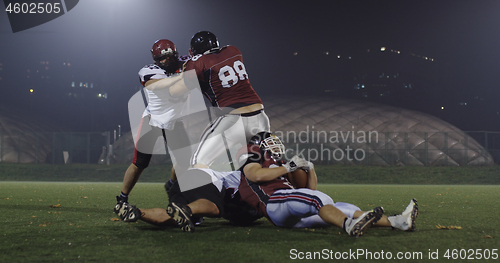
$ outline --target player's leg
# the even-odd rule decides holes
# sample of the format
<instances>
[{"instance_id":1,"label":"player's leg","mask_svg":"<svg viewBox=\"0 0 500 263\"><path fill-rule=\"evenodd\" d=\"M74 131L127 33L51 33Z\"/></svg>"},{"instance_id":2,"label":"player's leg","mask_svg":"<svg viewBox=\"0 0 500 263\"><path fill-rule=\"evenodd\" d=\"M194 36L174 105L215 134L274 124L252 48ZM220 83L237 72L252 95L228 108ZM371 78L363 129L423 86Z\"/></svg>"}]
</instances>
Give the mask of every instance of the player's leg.
<instances>
[{"instance_id":1,"label":"player's leg","mask_svg":"<svg viewBox=\"0 0 500 263\"><path fill-rule=\"evenodd\" d=\"M146 168L136 166L133 162L127 169L124 175L124 177L121 190L121 197L128 199L128 196L135 185L139 179L145 169Z\"/></svg>"},{"instance_id":2,"label":"player's leg","mask_svg":"<svg viewBox=\"0 0 500 263\"><path fill-rule=\"evenodd\" d=\"M191 165L195 168L207 168L212 165L213 161L222 154L226 153L226 150L237 144L245 144L252 136L261 131L270 131L270 124L269 119L263 111L251 116L241 115L232 115L230 114L218 117L206 128L201 137L200 142L191 160Z\"/></svg>"},{"instance_id":3,"label":"player's leg","mask_svg":"<svg viewBox=\"0 0 500 263\"><path fill-rule=\"evenodd\" d=\"M322 206L319 210L318 214L326 223L342 228L344 227L344 223L348 217L337 208L331 204L330 204Z\"/></svg>"},{"instance_id":4,"label":"player's leg","mask_svg":"<svg viewBox=\"0 0 500 263\"><path fill-rule=\"evenodd\" d=\"M333 206L333 201L330 197L323 193L318 191L304 188L299 189L284 189L276 191L269 199L267 205L267 211L270 218L277 226L286 227L311 227L318 222L311 216L316 215L328 225L335 225L341 227L346 216ZM336 209L338 212L335 216L330 212L332 214L327 214L328 211Z\"/></svg>"},{"instance_id":5,"label":"player's leg","mask_svg":"<svg viewBox=\"0 0 500 263\"><path fill-rule=\"evenodd\" d=\"M152 150L157 139L160 134L159 129L152 129L149 125L145 124L143 130L143 126L145 119L142 119L138 132L134 149L134 155L132 163L125 172L124 176L120 195L116 197L117 199L117 204L115 205L114 212L118 214L121 207L124 203L128 203L128 197L130 193L139 179L143 172L148 166L152 156Z\"/></svg>"},{"instance_id":6,"label":"player's leg","mask_svg":"<svg viewBox=\"0 0 500 263\"><path fill-rule=\"evenodd\" d=\"M188 204L193 214L200 216L215 217L219 216L220 212L216 204L206 199L199 199L189 204Z\"/></svg>"},{"instance_id":7,"label":"player's leg","mask_svg":"<svg viewBox=\"0 0 500 263\"><path fill-rule=\"evenodd\" d=\"M316 190L303 188L299 189L289 189L276 191L270 198L267 205L267 212L273 222L278 226L293 227L298 224L304 227L309 227L318 222L317 218L312 218L309 216L316 214L327 224L343 228L349 235L356 237L362 235L374 223L379 220L383 213L383 208L377 208L372 211L364 213L355 219L347 217L342 211L335 207L333 201L328 195ZM310 219L310 222L305 221Z\"/></svg>"},{"instance_id":8,"label":"player's leg","mask_svg":"<svg viewBox=\"0 0 500 263\"><path fill-rule=\"evenodd\" d=\"M244 123L245 131L245 135L248 141L251 137L260 132L270 132L270 122L268 117L265 113L263 109L260 113L254 116L243 117L242 119Z\"/></svg>"},{"instance_id":9,"label":"player's leg","mask_svg":"<svg viewBox=\"0 0 500 263\"><path fill-rule=\"evenodd\" d=\"M373 226L386 227L391 227L405 231L414 231L416 227L415 222L418 215L418 205L416 199L412 199L404 211L400 214L395 215L391 216L384 216Z\"/></svg>"},{"instance_id":10,"label":"player's leg","mask_svg":"<svg viewBox=\"0 0 500 263\"><path fill-rule=\"evenodd\" d=\"M226 139L232 137L235 135L241 135L243 143L246 143L244 133L243 124L241 124L241 129L238 125L241 116L237 115L225 115L217 118L206 128L201 137L198 146L191 159L191 165L195 168L209 168L218 156L227 152L227 148L229 148L232 143L233 139ZM235 130L241 130L240 133L233 131Z\"/></svg>"},{"instance_id":11,"label":"player's leg","mask_svg":"<svg viewBox=\"0 0 500 263\"><path fill-rule=\"evenodd\" d=\"M217 186L212 183L212 175L207 172L211 170L191 169L186 174L186 178L194 180L200 180L208 182L202 186L186 190L187 191L179 191L179 194L172 196L169 206L167 208L167 212L178 224L181 229L187 232L194 232L194 224L193 215L202 216L219 217L223 212L223 200L224 192L221 184ZM179 180L175 185L179 185Z\"/></svg>"},{"instance_id":12,"label":"player's leg","mask_svg":"<svg viewBox=\"0 0 500 263\"><path fill-rule=\"evenodd\" d=\"M128 203L128 197L130 193L139 179L141 175L145 168L146 167L138 167L135 163L131 163L127 169L124 175L121 191L119 196L116 196L117 202L114 209L114 213L118 214L121 208L124 204ZM146 157L148 164L150 158ZM141 158L143 157L138 157Z\"/></svg>"},{"instance_id":13,"label":"player's leg","mask_svg":"<svg viewBox=\"0 0 500 263\"><path fill-rule=\"evenodd\" d=\"M364 212L354 217L349 217L338 208L331 204L322 206L318 214L325 222L342 228L350 235L356 237L363 235L366 230L379 220L383 214L383 209L380 207L378 207L373 210L368 212ZM354 214L359 213L357 210Z\"/></svg>"},{"instance_id":14,"label":"player's leg","mask_svg":"<svg viewBox=\"0 0 500 263\"><path fill-rule=\"evenodd\" d=\"M169 216L165 209L161 208L154 208L150 209L140 209L142 215L139 219L143 221L157 226L163 227L164 226L175 226L177 225L175 221Z\"/></svg>"},{"instance_id":15,"label":"player's leg","mask_svg":"<svg viewBox=\"0 0 500 263\"><path fill-rule=\"evenodd\" d=\"M338 202L333 205L347 217L343 223L343 227L350 235L355 237L360 236L370 227L380 221L383 216L383 208L379 207L376 208L371 211L363 211L358 207L352 204L342 202Z\"/></svg>"},{"instance_id":16,"label":"player's leg","mask_svg":"<svg viewBox=\"0 0 500 263\"><path fill-rule=\"evenodd\" d=\"M171 157L173 166L170 180L175 181L177 176L182 174L186 172L190 165L190 159L192 155L191 147L191 143L188 132L186 130L182 121L178 120L175 124L173 130L163 130L163 134L165 143L168 147L169 152Z\"/></svg>"},{"instance_id":17,"label":"player's leg","mask_svg":"<svg viewBox=\"0 0 500 263\"><path fill-rule=\"evenodd\" d=\"M319 191L303 188L298 189L277 190L270 198L267 205L267 211L270 218L277 226L288 227L299 227L308 228L328 225L343 228L349 235L357 237L363 234L373 223L377 218L375 213L371 213L363 214L359 219L355 220L347 217L344 213L334 206L333 200L327 195Z\"/></svg>"},{"instance_id":18,"label":"player's leg","mask_svg":"<svg viewBox=\"0 0 500 263\"><path fill-rule=\"evenodd\" d=\"M122 184L121 192L119 196L117 196L117 204L115 208L115 214L119 210L119 206L124 203L128 203L128 197L130 193L138 181L143 172L147 167L151 159L152 154L145 154L140 152L135 149L135 152L133 162L129 166L125 172Z\"/></svg>"},{"instance_id":19,"label":"player's leg","mask_svg":"<svg viewBox=\"0 0 500 263\"><path fill-rule=\"evenodd\" d=\"M306 218L304 218L298 223L293 227L299 228L303 228L307 227L309 228L313 228L326 227L331 225L327 223L318 215L314 215ZM333 205L349 218L353 218L354 213L357 211L361 211L362 210L358 207L352 204L341 202L335 202Z\"/></svg>"},{"instance_id":20,"label":"player's leg","mask_svg":"<svg viewBox=\"0 0 500 263\"><path fill-rule=\"evenodd\" d=\"M139 219L143 221L160 227L165 226L177 226L176 221L170 216L168 214L166 210L162 208L140 209L136 207L129 204L125 204L122 208L118 215L119 215L122 220L126 222L135 222Z\"/></svg>"},{"instance_id":21,"label":"player's leg","mask_svg":"<svg viewBox=\"0 0 500 263\"><path fill-rule=\"evenodd\" d=\"M200 216L215 217L220 216L220 211L217 205L211 201L206 199L199 199L186 205L181 202L171 202L167 207L166 211L168 215L172 218L183 231L188 232L194 232L195 228L195 221L193 217L195 216L199 218Z\"/></svg>"}]
</instances>

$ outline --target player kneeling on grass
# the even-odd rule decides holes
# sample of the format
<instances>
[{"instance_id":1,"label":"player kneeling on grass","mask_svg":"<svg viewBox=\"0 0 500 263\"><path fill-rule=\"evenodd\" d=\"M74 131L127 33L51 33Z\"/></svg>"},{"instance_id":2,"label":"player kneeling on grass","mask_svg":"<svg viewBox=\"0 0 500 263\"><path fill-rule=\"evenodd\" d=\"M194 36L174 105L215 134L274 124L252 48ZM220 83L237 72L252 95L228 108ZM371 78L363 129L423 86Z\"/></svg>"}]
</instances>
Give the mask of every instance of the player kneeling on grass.
<instances>
[{"instance_id":1,"label":"player kneeling on grass","mask_svg":"<svg viewBox=\"0 0 500 263\"><path fill-rule=\"evenodd\" d=\"M240 171L226 172L220 172L209 169L189 169L185 175L191 180L200 182L207 182L205 185L182 192L176 180L171 187L166 188L168 193L170 202L167 209L161 208L143 209L127 204L122 207L118 214L123 221L128 222L134 222L140 219L141 220L157 226L177 226L186 232L194 232L195 225L203 217L222 217L228 220L235 225L248 225L263 216L240 200L237 190L240 180Z\"/></svg>"},{"instance_id":2,"label":"player kneeling on grass","mask_svg":"<svg viewBox=\"0 0 500 263\"><path fill-rule=\"evenodd\" d=\"M287 164L282 159L286 149L279 138L267 132L261 132L254 136L248 144L246 153L239 158L241 165L241 181L238 189L243 200L265 216L274 225L282 227L316 227L332 225L342 228L350 235L356 237L360 236L371 226L375 224L379 226L390 226L406 230L414 229L414 222L418 212L417 203L413 200L403 214L393 217L383 216L383 207L377 207L370 211L364 212L354 205L343 203L334 203L330 197L322 192L316 190L317 180L313 164L295 155ZM297 189L293 186L285 175L300 168L306 170L308 175L306 187Z\"/></svg>"}]
</instances>

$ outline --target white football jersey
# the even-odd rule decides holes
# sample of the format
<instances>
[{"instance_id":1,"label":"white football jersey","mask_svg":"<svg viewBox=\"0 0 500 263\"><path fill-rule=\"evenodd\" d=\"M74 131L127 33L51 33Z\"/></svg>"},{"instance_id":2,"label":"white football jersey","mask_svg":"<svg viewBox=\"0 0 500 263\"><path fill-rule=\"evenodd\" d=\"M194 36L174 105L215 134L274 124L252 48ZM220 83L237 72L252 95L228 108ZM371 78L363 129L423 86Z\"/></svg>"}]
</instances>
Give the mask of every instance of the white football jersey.
<instances>
[{"instance_id":1,"label":"white football jersey","mask_svg":"<svg viewBox=\"0 0 500 263\"><path fill-rule=\"evenodd\" d=\"M182 112L187 95L181 98L173 98L170 94L168 89L158 89L153 91L146 89L144 89L148 97L148 104L143 114L143 117L150 116L150 120L149 124L158 128L172 130L176 121L182 116ZM138 73L140 78L141 84L144 85L148 81L152 79L161 79L177 75L180 73L168 74L158 66L154 64L150 64L143 67Z\"/></svg>"}]
</instances>

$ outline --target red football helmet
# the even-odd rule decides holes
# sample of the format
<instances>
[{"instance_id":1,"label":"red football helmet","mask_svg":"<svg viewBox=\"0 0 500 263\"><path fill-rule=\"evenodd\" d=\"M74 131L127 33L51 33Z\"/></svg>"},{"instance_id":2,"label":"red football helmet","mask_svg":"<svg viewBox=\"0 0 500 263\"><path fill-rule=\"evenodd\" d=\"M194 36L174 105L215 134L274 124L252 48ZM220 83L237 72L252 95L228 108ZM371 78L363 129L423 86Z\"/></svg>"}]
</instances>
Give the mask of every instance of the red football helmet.
<instances>
[{"instance_id":1,"label":"red football helmet","mask_svg":"<svg viewBox=\"0 0 500 263\"><path fill-rule=\"evenodd\" d=\"M176 72L179 68L178 53L175 45L172 41L165 39L160 39L155 42L151 50L152 56L156 64L163 69L168 73L172 73Z\"/></svg>"},{"instance_id":2,"label":"red football helmet","mask_svg":"<svg viewBox=\"0 0 500 263\"><path fill-rule=\"evenodd\" d=\"M265 156L266 153L275 160L280 161L285 154L285 147L279 138L275 135L268 132L259 132L250 139L249 144L258 145L261 151L261 154Z\"/></svg>"}]
</instances>

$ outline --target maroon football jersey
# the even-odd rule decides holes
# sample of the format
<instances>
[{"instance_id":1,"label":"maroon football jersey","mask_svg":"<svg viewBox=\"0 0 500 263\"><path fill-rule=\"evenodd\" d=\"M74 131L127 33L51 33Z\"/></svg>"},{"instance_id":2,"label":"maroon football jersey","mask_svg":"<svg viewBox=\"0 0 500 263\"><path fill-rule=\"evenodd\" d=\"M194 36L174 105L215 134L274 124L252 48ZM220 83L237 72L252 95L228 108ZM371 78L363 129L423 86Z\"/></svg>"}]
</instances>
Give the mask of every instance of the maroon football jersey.
<instances>
[{"instance_id":1,"label":"maroon football jersey","mask_svg":"<svg viewBox=\"0 0 500 263\"><path fill-rule=\"evenodd\" d=\"M185 71L195 69L202 91L214 107L228 107L237 108L257 103L262 103L261 99L254 90L249 81L248 75L244 66L241 52L235 46L227 46L216 51L206 54L199 54L195 56L185 64Z\"/></svg>"},{"instance_id":2,"label":"maroon football jersey","mask_svg":"<svg viewBox=\"0 0 500 263\"><path fill-rule=\"evenodd\" d=\"M266 206L270 196L276 191L280 189L293 189L293 187L285 175L271 181L263 183L255 183L248 180L244 175L243 168L249 163L260 163L262 167L267 168L281 165L269 157L267 151L262 158L261 152L255 152L260 148L255 145L248 145L248 161L240 168L241 172L241 178L238 190L240 193L242 199L267 218L269 219L266 208Z\"/></svg>"}]
</instances>

